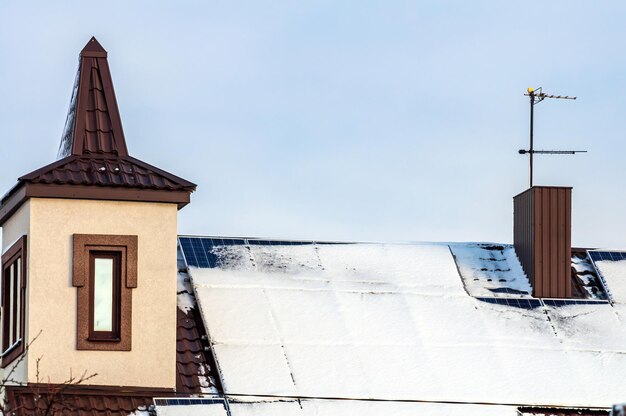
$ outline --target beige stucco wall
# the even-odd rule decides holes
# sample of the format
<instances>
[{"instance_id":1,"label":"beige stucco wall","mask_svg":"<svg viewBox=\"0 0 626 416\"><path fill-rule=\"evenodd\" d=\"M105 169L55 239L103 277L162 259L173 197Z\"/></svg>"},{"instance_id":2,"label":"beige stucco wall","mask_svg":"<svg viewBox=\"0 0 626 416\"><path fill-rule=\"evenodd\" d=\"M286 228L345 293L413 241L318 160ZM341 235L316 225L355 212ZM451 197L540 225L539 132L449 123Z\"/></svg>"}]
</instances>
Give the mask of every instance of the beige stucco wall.
<instances>
[{"instance_id":1,"label":"beige stucco wall","mask_svg":"<svg viewBox=\"0 0 626 416\"><path fill-rule=\"evenodd\" d=\"M30 201L26 201L2 226L2 252L6 251L14 243L21 237L24 235L28 235L30 219Z\"/></svg>"},{"instance_id":2,"label":"beige stucco wall","mask_svg":"<svg viewBox=\"0 0 626 416\"><path fill-rule=\"evenodd\" d=\"M8 249L21 237L25 235L29 236L30 214L30 201L26 201L11 217L10 219L6 221L2 227L2 250L3 254ZM28 357L26 356L18 362L16 361L0 371L2 380L10 373L13 380L22 383L27 381L27 373ZM28 267L27 266L26 309L25 338L30 341L28 322L28 289L29 291ZM27 238L27 254L29 250L30 238Z\"/></svg>"},{"instance_id":3,"label":"beige stucco wall","mask_svg":"<svg viewBox=\"0 0 626 416\"><path fill-rule=\"evenodd\" d=\"M42 330L40 337L31 347L29 353L28 382L36 382L35 358L42 357L39 370L44 382L58 383L67 380L70 374L99 373L87 384L175 388L175 371L176 349L176 261L177 211L176 204L50 199L32 198L30 202L29 269L29 327L32 334ZM132 290L132 351L77 351L76 346L76 314L77 290L72 285L72 237L73 233L138 235L138 287Z\"/></svg>"}]
</instances>

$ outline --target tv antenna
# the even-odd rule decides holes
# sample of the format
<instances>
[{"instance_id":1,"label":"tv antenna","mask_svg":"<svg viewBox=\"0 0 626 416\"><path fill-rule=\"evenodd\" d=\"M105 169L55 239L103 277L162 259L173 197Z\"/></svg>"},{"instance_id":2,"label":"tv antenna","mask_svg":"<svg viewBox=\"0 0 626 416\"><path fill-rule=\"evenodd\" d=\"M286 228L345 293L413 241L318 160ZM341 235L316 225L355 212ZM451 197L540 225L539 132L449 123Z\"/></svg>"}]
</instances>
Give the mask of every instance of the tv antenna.
<instances>
[{"instance_id":1,"label":"tv antenna","mask_svg":"<svg viewBox=\"0 0 626 416\"><path fill-rule=\"evenodd\" d=\"M536 154L560 155L567 154L586 153L588 151L574 150L561 151L557 150L535 150L534 147L533 133L534 113L534 106L547 98L554 99L576 100L577 97L572 96L550 95L543 93L541 86L535 90L534 88L528 88L527 93L523 95L530 97L530 146L528 150L523 149L519 150L519 154L528 154L530 162L530 187L533 187L533 156Z\"/></svg>"}]
</instances>

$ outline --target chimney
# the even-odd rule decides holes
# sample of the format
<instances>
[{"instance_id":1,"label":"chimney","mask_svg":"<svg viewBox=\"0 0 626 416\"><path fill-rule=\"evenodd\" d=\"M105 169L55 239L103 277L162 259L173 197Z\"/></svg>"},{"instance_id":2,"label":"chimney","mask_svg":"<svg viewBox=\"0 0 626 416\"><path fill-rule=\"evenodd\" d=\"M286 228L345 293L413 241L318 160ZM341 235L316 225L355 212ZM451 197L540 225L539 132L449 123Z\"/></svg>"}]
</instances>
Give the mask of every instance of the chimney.
<instances>
[{"instance_id":1,"label":"chimney","mask_svg":"<svg viewBox=\"0 0 626 416\"><path fill-rule=\"evenodd\" d=\"M572 294L570 273L571 263L571 187L556 187L534 186L514 197L514 245L517 255L533 289L533 296L539 298L571 298Z\"/></svg>"}]
</instances>

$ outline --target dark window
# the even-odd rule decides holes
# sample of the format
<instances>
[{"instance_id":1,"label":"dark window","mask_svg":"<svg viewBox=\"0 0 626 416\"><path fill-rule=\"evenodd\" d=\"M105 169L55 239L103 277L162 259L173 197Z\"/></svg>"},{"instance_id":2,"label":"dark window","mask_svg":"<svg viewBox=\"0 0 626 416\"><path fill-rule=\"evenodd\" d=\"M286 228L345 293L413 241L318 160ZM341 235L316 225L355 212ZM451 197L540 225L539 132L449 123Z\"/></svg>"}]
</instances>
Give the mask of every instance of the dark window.
<instances>
[{"instance_id":1,"label":"dark window","mask_svg":"<svg viewBox=\"0 0 626 416\"><path fill-rule=\"evenodd\" d=\"M90 318L89 341L120 341L120 320L121 258L120 252L90 251L90 280L89 284L90 294Z\"/></svg>"},{"instance_id":2,"label":"dark window","mask_svg":"<svg viewBox=\"0 0 626 416\"><path fill-rule=\"evenodd\" d=\"M5 367L16 358L23 353L25 342L24 337L25 321L25 299L26 277L26 263L25 259L26 247L26 236L22 236L2 257L2 293L1 297L2 307L1 313L2 323L2 354L1 366Z\"/></svg>"}]
</instances>

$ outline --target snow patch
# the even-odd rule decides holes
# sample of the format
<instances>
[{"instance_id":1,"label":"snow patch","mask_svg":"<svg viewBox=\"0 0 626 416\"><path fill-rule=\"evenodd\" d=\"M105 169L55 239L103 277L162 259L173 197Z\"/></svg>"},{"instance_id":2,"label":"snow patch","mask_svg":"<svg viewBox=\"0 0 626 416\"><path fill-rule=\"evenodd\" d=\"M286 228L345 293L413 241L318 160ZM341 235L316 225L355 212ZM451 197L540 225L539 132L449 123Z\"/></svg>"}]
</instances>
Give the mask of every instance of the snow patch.
<instances>
[{"instance_id":1,"label":"snow patch","mask_svg":"<svg viewBox=\"0 0 626 416\"><path fill-rule=\"evenodd\" d=\"M475 297L509 297L513 295L517 297L530 297L532 289L512 245L503 245L483 243L469 243L467 244L451 244L450 248L453 254L465 287L469 294Z\"/></svg>"},{"instance_id":2,"label":"snow patch","mask_svg":"<svg viewBox=\"0 0 626 416\"><path fill-rule=\"evenodd\" d=\"M142 406L142 408L136 410L132 413L131 413L127 416L152 416L152 414L146 409Z\"/></svg>"},{"instance_id":3,"label":"snow patch","mask_svg":"<svg viewBox=\"0 0 626 416\"><path fill-rule=\"evenodd\" d=\"M215 403L217 404L193 405L181 405L161 406L157 406L156 410L157 416L229 416L223 404Z\"/></svg>"},{"instance_id":4,"label":"snow patch","mask_svg":"<svg viewBox=\"0 0 626 416\"><path fill-rule=\"evenodd\" d=\"M615 261L605 260L595 261L595 265L607 284L613 302L626 304L626 260Z\"/></svg>"},{"instance_id":5,"label":"snow patch","mask_svg":"<svg viewBox=\"0 0 626 416\"><path fill-rule=\"evenodd\" d=\"M217 393L217 389L215 387L215 382L211 378L209 374L209 370L206 365L202 364L198 366L198 378L200 385L201 392L205 394L210 394Z\"/></svg>"},{"instance_id":6,"label":"snow patch","mask_svg":"<svg viewBox=\"0 0 626 416\"><path fill-rule=\"evenodd\" d=\"M195 300L193 294L193 289L191 284L188 280L188 276L187 273L179 272L177 275L177 305L179 309L185 313L187 313L195 307Z\"/></svg>"}]
</instances>

